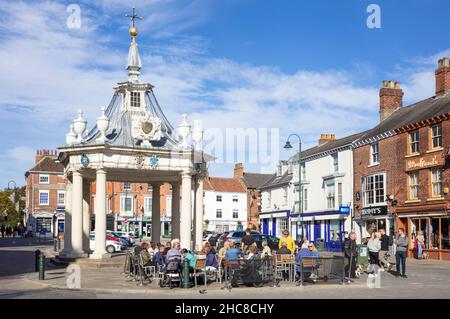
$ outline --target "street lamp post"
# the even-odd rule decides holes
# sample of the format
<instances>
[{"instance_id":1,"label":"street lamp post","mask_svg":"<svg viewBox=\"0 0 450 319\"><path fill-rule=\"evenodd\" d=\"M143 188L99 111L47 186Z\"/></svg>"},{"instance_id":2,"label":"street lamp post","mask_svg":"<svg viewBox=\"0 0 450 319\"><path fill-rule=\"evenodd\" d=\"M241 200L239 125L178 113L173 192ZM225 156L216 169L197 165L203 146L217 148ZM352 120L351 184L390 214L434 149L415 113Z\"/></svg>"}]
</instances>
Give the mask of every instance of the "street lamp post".
<instances>
[{"instance_id":1,"label":"street lamp post","mask_svg":"<svg viewBox=\"0 0 450 319\"><path fill-rule=\"evenodd\" d=\"M301 157L302 145L302 141L300 136L296 134L290 134L288 138L284 147L286 149L292 149L293 147L291 143L290 142L291 137L297 137L299 142L298 145L298 166L299 186L299 212L301 228L301 238L303 239L304 235L303 216L303 189L301 175Z\"/></svg>"}]
</instances>

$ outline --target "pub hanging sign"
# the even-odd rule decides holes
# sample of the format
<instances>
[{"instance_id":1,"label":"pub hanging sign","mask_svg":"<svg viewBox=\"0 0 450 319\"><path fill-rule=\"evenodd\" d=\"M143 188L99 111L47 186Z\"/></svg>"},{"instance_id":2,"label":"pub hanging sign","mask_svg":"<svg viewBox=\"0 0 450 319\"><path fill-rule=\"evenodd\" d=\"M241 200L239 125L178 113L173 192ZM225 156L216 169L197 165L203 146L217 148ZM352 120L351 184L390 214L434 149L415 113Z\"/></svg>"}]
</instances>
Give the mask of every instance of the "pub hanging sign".
<instances>
[{"instance_id":1,"label":"pub hanging sign","mask_svg":"<svg viewBox=\"0 0 450 319\"><path fill-rule=\"evenodd\" d=\"M361 211L361 217L371 217L384 216L388 214L388 211L387 206L375 206L371 207L363 208Z\"/></svg>"}]
</instances>

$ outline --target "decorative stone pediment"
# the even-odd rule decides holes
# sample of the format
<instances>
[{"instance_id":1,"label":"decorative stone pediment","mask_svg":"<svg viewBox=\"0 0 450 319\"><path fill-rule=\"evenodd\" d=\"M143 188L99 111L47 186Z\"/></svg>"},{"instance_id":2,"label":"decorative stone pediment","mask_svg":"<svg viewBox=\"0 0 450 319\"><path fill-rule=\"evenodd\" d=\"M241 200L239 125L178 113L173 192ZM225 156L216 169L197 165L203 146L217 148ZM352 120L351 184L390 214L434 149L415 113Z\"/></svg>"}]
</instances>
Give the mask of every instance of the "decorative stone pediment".
<instances>
[{"instance_id":1,"label":"decorative stone pediment","mask_svg":"<svg viewBox=\"0 0 450 319\"><path fill-rule=\"evenodd\" d=\"M137 117L133 120L132 129L132 138L147 141L159 141L161 138L161 119L157 117L153 117L147 114L148 115Z\"/></svg>"}]
</instances>

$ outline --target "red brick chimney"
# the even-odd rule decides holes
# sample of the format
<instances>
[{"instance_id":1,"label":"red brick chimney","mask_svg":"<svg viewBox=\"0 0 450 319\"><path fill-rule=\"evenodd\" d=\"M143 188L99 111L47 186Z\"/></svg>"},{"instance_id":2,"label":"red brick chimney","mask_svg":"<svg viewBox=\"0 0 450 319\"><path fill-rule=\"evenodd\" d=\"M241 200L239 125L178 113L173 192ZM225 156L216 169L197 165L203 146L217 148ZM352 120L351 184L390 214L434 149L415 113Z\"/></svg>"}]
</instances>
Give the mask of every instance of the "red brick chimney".
<instances>
[{"instance_id":1,"label":"red brick chimney","mask_svg":"<svg viewBox=\"0 0 450 319\"><path fill-rule=\"evenodd\" d=\"M335 134L321 134L321 138L319 140L319 146L323 145L327 143L332 140L335 140Z\"/></svg>"},{"instance_id":2,"label":"red brick chimney","mask_svg":"<svg viewBox=\"0 0 450 319\"><path fill-rule=\"evenodd\" d=\"M244 167L242 163L236 163L235 165L234 172L234 176L235 178L239 177L243 177L244 175Z\"/></svg>"},{"instance_id":3,"label":"red brick chimney","mask_svg":"<svg viewBox=\"0 0 450 319\"><path fill-rule=\"evenodd\" d=\"M55 150L37 150L36 152L35 159L35 163L39 162L42 158L47 157L49 157L56 158L57 154L57 151Z\"/></svg>"},{"instance_id":4,"label":"red brick chimney","mask_svg":"<svg viewBox=\"0 0 450 319\"><path fill-rule=\"evenodd\" d=\"M390 81L384 80L381 87L379 95L380 95L380 122L387 118L397 109L403 107L403 97L404 93L400 86L399 82L395 82L391 80Z\"/></svg>"},{"instance_id":5,"label":"red brick chimney","mask_svg":"<svg viewBox=\"0 0 450 319\"><path fill-rule=\"evenodd\" d=\"M450 89L450 61L448 57L447 57L440 59L438 62L438 67L435 73L436 83L436 95L439 96L443 95L449 91Z\"/></svg>"}]
</instances>

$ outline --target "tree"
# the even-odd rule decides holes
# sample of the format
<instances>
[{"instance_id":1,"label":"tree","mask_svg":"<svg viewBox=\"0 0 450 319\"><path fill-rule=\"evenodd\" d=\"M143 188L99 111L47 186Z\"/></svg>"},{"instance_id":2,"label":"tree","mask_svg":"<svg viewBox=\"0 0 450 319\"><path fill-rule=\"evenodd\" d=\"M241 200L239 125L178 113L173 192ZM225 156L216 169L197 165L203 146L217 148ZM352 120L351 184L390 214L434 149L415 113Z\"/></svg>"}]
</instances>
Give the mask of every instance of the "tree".
<instances>
[{"instance_id":1,"label":"tree","mask_svg":"<svg viewBox=\"0 0 450 319\"><path fill-rule=\"evenodd\" d=\"M25 196L25 186L13 189L6 189L0 192L0 206L1 220L4 225L7 226L13 227L18 225L18 223L23 223L23 218L25 206L25 202L23 199ZM4 211L7 213L7 217L6 222L3 216ZM14 202L11 201L10 197L14 192ZM18 211L16 211L15 203L19 203Z\"/></svg>"}]
</instances>

